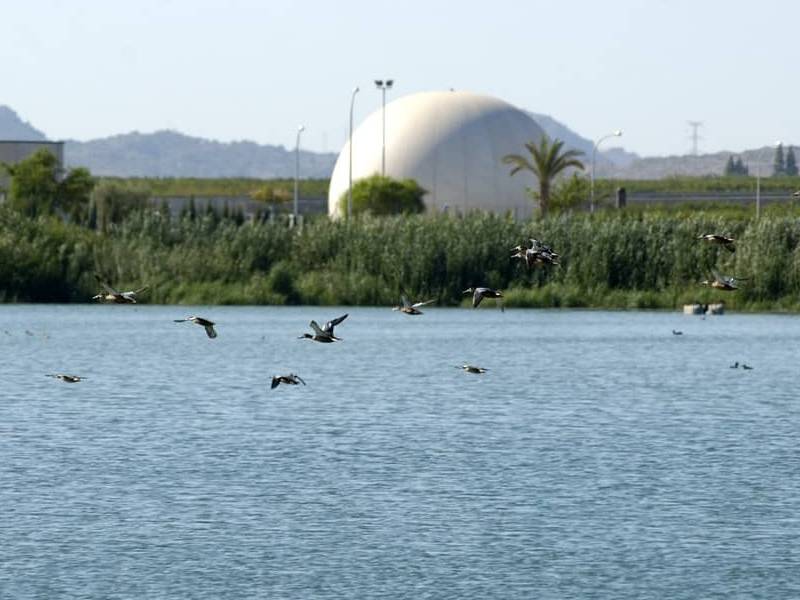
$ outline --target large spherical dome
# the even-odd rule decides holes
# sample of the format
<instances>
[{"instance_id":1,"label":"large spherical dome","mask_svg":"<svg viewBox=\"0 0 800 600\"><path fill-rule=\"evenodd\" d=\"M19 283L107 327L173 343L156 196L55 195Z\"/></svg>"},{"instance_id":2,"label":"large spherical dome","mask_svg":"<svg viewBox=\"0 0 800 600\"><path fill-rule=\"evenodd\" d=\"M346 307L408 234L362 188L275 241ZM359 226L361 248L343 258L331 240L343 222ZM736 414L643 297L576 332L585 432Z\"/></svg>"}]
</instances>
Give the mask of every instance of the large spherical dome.
<instances>
[{"instance_id":1,"label":"large spherical dome","mask_svg":"<svg viewBox=\"0 0 800 600\"><path fill-rule=\"evenodd\" d=\"M522 111L499 99L466 92L447 91L418 93L400 98L386 105L385 170L387 176L397 179L413 178L427 191L424 200L428 211L466 212L477 209L503 213L510 212L519 218L531 215L532 203L525 189L536 185L536 178L528 171L509 176L510 167L501 163L503 156L510 153L527 154L524 143L537 142L544 133L534 120ZM381 173L382 153L382 115L379 107L353 132L353 181ZM329 215L339 217L339 200L348 193L350 145L346 143L337 160L331 179L329 191Z\"/></svg>"}]
</instances>

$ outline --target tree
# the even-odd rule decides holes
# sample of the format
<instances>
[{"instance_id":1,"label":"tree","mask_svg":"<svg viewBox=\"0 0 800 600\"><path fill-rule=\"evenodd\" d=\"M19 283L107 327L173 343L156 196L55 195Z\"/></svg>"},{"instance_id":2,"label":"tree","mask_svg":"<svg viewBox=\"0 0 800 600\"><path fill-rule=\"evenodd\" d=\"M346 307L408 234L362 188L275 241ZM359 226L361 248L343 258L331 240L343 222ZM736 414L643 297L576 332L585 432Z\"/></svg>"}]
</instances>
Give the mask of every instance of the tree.
<instances>
[{"instance_id":1,"label":"tree","mask_svg":"<svg viewBox=\"0 0 800 600\"><path fill-rule=\"evenodd\" d=\"M735 164L733 155L730 155L726 163L724 170L724 176L731 176L737 173L735 171L736 166Z\"/></svg>"},{"instance_id":2,"label":"tree","mask_svg":"<svg viewBox=\"0 0 800 600\"><path fill-rule=\"evenodd\" d=\"M424 212L423 196L428 192L412 179L397 180L379 175L374 175L354 183L352 189L352 214L367 213L377 216L418 213ZM347 192L340 197L339 208L342 215L347 215Z\"/></svg>"},{"instance_id":3,"label":"tree","mask_svg":"<svg viewBox=\"0 0 800 600\"><path fill-rule=\"evenodd\" d=\"M788 176L798 176L798 168L794 151L792 146L789 146L786 155L785 159L784 174Z\"/></svg>"},{"instance_id":4,"label":"tree","mask_svg":"<svg viewBox=\"0 0 800 600\"><path fill-rule=\"evenodd\" d=\"M585 203L590 193L590 184L586 177L573 172L572 176L556 184L551 192L550 204L549 209L557 212L570 210L578 207Z\"/></svg>"},{"instance_id":5,"label":"tree","mask_svg":"<svg viewBox=\"0 0 800 600\"><path fill-rule=\"evenodd\" d=\"M785 174L785 162L783 148L782 144L778 144L775 153L773 164L773 176L779 176Z\"/></svg>"},{"instance_id":6,"label":"tree","mask_svg":"<svg viewBox=\"0 0 800 600\"><path fill-rule=\"evenodd\" d=\"M41 149L25 159L13 165L2 165L12 178L9 194L9 203L11 207L29 216L36 216L42 214L51 214L58 211L76 221L83 221L88 218L89 208L89 196L95 184L94 179L86 168L78 168L65 172L61 167L57 158L48 149Z\"/></svg>"},{"instance_id":7,"label":"tree","mask_svg":"<svg viewBox=\"0 0 800 600\"><path fill-rule=\"evenodd\" d=\"M106 231L111 224L119 224L132 212L145 206L150 195L150 191L144 186L126 183L110 179L100 181L92 191L90 198L90 212L95 211L96 227L102 231ZM165 212L169 214L167 207Z\"/></svg>"},{"instance_id":8,"label":"tree","mask_svg":"<svg viewBox=\"0 0 800 600\"><path fill-rule=\"evenodd\" d=\"M584 164L577 158L583 155L581 151L573 150L562 151L564 142L556 138L552 141L546 136L542 136L538 145L531 142L524 145L530 154L530 158L517 154L509 154L503 157L502 163L512 165L511 176L522 170L527 170L531 172L537 177L539 184L538 200L542 217L546 216L549 208L551 191L555 178L566 169L573 167L583 170Z\"/></svg>"},{"instance_id":9,"label":"tree","mask_svg":"<svg viewBox=\"0 0 800 600\"><path fill-rule=\"evenodd\" d=\"M741 157L734 157L734 155L730 155L726 164L724 171L724 176L732 176L749 175L749 170L743 163Z\"/></svg>"}]
</instances>

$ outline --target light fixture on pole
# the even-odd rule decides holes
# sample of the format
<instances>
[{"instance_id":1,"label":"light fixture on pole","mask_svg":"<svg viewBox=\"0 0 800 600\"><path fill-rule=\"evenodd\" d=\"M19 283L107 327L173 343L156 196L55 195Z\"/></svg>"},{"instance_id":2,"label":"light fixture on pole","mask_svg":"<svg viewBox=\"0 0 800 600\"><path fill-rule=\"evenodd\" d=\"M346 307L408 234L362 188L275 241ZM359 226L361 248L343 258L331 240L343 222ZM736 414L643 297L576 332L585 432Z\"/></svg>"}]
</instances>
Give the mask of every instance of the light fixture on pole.
<instances>
[{"instance_id":1,"label":"light fixture on pole","mask_svg":"<svg viewBox=\"0 0 800 600\"><path fill-rule=\"evenodd\" d=\"M382 177L385 177L385 145L386 131L385 108L386 89L392 89L393 80L389 79L390 80L375 80L376 87L382 91L382 168L381 173Z\"/></svg>"},{"instance_id":2,"label":"light fixture on pole","mask_svg":"<svg viewBox=\"0 0 800 600\"><path fill-rule=\"evenodd\" d=\"M761 203L760 192L760 181L761 161L759 160L756 165L756 180L757 178L756 187L756 219L760 216ZM776 141L772 147L768 146L759 154L759 159L763 157L764 153L774 147L779 147L782 143L781 141Z\"/></svg>"},{"instance_id":3,"label":"light fixture on pole","mask_svg":"<svg viewBox=\"0 0 800 600\"><path fill-rule=\"evenodd\" d=\"M299 185L299 155L300 135L305 129L304 125L300 125L297 130L295 152L295 170L294 191L293 214L293 225L297 224L298 216L298 207Z\"/></svg>"},{"instance_id":4,"label":"light fixture on pole","mask_svg":"<svg viewBox=\"0 0 800 600\"><path fill-rule=\"evenodd\" d=\"M598 139L593 146L591 160L590 183L590 212L593 213L595 208L595 194L594 190L595 170L595 158L597 149L601 142L612 137L619 137L623 134L622 130L615 130L615 131Z\"/></svg>"},{"instance_id":5,"label":"light fixture on pole","mask_svg":"<svg viewBox=\"0 0 800 600\"><path fill-rule=\"evenodd\" d=\"M350 219L352 211L352 177L353 170L352 163L353 151L352 146L353 124L353 116L355 96L359 91L359 87L355 87L352 92L351 98L350 109L349 132L349 168L348 191L347 218Z\"/></svg>"}]
</instances>

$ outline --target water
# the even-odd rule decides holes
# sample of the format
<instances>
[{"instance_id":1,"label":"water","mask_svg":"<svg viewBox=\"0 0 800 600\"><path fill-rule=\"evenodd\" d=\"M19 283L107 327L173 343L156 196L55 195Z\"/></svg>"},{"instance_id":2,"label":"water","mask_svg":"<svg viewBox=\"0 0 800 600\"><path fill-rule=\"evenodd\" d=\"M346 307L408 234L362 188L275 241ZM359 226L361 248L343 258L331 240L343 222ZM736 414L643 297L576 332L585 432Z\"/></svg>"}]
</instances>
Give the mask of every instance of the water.
<instances>
[{"instance_id":1,"label":"water","mask_svg":"<svg viewBox=\"0 0 800 600\"><path fill-rule=\"evenodd\" d=\"M436 309L414 318L384 309L191 307L135 306L0 306L3 386L0 418L0 598L436 598L783 598L800 596L800 414L796 386L800 317L735 314L704 319L669 313ZM312 318L322 322L347 310L351 316L336 329L343 342L325 345L297 339ZM201 327L171 320L195 313L217 320L219 337L209 341ZM297 372L309 385L268 390L271 374ZM69 385L44 375L57 371L88 376L85 382ZM491 369L481 377L453 367L467 362ZM727 368L735 360L753 365L753 371Z\"/></svg>"}]
</instances>

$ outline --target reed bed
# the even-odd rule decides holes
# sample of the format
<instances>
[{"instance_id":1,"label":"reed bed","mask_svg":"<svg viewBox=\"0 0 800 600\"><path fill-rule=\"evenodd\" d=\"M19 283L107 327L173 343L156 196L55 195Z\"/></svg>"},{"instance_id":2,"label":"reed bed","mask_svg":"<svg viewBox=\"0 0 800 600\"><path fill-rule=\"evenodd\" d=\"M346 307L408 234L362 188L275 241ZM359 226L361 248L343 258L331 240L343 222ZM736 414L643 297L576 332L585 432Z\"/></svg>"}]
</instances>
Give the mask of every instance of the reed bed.
<instances>
[{"instance_id":1,"label":"reed bed","mask_svg":"<svg viewBox=\"0 0 800 600\"><path fill-rule=\"evenodd\" d=\"M610 211L597 214L561 214L542 221L522 222L487 214L356 219L350 222L320 219L293 230L276 223L240 224L207 216L174 220L156 211L139 212L104 233L45 217L33 219L0 209L0 299L6 301L85 302L98 291L94 276L97 272L120 288L131 289L148 283L150 289L143 299L150 303L389 305L397 302L401 293L446 305L465 303L461 290L474 285L505 289L507 306L535 307L674 308L685 303L725 300L730 309L800 311L800 221L790 213L769 214L756 221L723 212L659 213ZM533 237L550 245L561 254L561 266L528 272L519 261L510 260L510 248ZM700 286L699 281L709 277L712 269L746 279L737 292L725 294ZM738 239L736 253L705 244L696 237L707 232L725 233Z\"/></svg>"}]
</instances>

